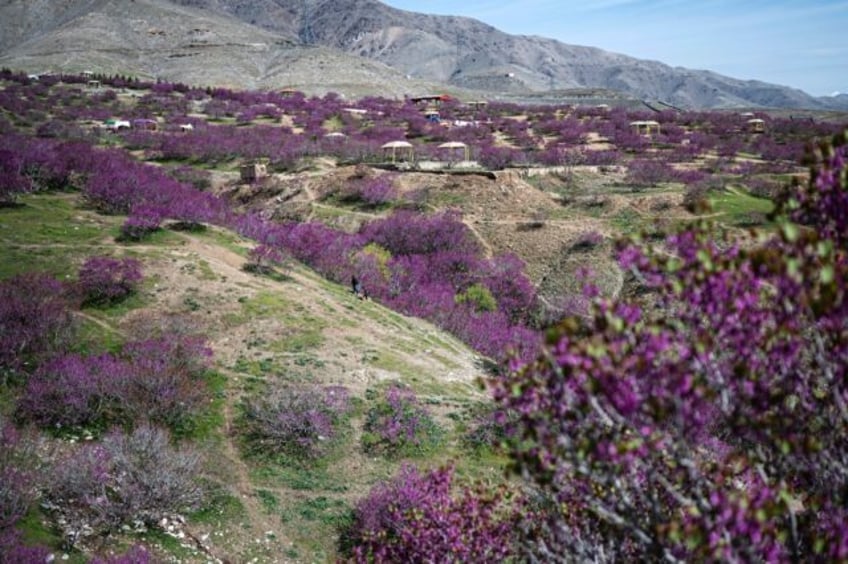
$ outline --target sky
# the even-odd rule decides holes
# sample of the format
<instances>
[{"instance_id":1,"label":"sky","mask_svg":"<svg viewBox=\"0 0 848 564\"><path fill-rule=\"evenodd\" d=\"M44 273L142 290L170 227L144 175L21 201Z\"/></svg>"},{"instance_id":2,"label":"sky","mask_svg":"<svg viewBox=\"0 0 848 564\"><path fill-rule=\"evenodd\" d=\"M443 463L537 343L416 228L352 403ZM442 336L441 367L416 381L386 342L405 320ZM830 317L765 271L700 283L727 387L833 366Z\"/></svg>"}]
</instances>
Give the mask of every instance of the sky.
<instances>
[{"instance_id":1,"label":"sky","mask_svg":"<svg viewBox=\"0 0 848 564\"><path fill-rule=\"evenodd\" d=\"M441 0L381 0L387 5L416 12L473 17L510 34L535 35L556 39L569 44L598 47L605 50L691 69L710 70L733 78L758 80L797 88L816 96L848 93L848 0Z\"/></svg>"}]
</instances>

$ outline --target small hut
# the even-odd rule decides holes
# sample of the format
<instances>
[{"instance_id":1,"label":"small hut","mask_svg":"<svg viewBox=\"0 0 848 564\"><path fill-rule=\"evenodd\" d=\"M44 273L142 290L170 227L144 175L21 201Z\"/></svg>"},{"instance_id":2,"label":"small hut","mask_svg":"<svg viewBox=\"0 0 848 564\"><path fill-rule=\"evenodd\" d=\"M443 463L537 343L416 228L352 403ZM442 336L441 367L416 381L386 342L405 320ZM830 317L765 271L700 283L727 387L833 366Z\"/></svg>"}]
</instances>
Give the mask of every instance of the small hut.
<instances>
[{"instance_id":1,"label":"small hut","mask_svg":"<svg viewBox=\"0 0 848 564\"><path fill-rule=\"evenodd\" d=\"M243 164L240 168L240 177L243 182L254 182L259 179L267 176L267 163L261 160L257 160L249 163Z\"/></svg>"},{"instance_id":2,"label":"small hut","mask_svg":"<svg viewBox=\"0 0 848 564\"><path fill-rule=\"evenodd\" d=\"M655 133L660 133L660 125L657 121L651 120L646 120L642 121L634 121L630 123L630 126L636 134L645 135L651 135Z\"/></svg>"},{"instance_id":3,"label":"small hut","mask_svg":"<svg viewBox=\"0 0 848 564\"><path fill-rule=\"evenodd\" d=\"M96 80L92 79L94 80L88 80L87 83L87 87L91 89L100 89L102 85L100 80Z\"/></svg>"},{"instance_id":4,"label":"small hut","mask_svg":"<svg viewBox=\"0 0 848 564\"><path fill-rule=\"evenodd\" d=\"M397 161L398 151L403 159L404 155L407 161L414 161L414 149L412 144L406 141L392 141L382 145L382 149L387 152L391 151L391 162L394 163Z\"/></svg>"},{"instance_id":5,"label":"small hut","mask_svg":"<svg viewBox=\"0 0 848 564\"><path fill-rule=\"evenodd\" d=\"M144 118L140 119L136 119L132 121L132 125L133 129L151 131L156 131L158 128L158 123L153 119Z\"/></svg>"}]
</instances>

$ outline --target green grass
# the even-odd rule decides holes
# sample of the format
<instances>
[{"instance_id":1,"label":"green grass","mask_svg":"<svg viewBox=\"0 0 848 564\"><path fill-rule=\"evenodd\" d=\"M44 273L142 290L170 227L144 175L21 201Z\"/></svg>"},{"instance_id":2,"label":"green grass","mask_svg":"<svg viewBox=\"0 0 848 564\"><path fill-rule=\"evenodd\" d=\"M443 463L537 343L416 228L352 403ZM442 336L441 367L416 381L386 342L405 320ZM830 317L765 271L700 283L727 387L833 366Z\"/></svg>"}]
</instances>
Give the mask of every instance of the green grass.
<instances>
[{"instance_id":1,"label":"green grass","mask_svg":"<svg viewBox=\"0 0 848 564\"><path fill-rule=\"evenodd\" d=\"M17 528L21 531L24 544L31 546L42 546L50 548L54 552L60 552L58 560L72 564L83 564L88 561L83 555L76 550L61 550L63 540L59 532L45 525L44 517L39 509L31 509L17 524ZM69 557L65 560L61 559L61 554L67 554Z\"/></svg>"},{"instance_id":2,"label":"green grass","mask_svg":"<svg viewBox=\"0 0 848 564\"><path fill-rule=\"evenodd\" d=\"M10 277L27 271L43 271L60 278L74 274L84 257L103 253L113 248L112 241L123 218L100 216L79 207L77 194L33 194L19 198L20 205L13 207L0 207L0 278Z\"/></svg>"},{"instance_id":3,"label":"green grass","mask_svg":"<svg viewBox=\"0 0 848 564\"><path fill-rule=\"evenodd\" d=\"M200 524L207 524L215 526L219 526L242 519L246 516L246 511L244 505L237 497L230 493L220 485L214 485L209 488L205 505L200 509L188 515L188 519L192 522Z\"/></svg>"},{"instance_id":4,"label":"green grass","mask_svg":"<svg viewBox=\"0 0 848 564\"><path fill-rule=\"evenodd\" d=\"M294 327L287 327L285 336L283 338L270 343L269 349L275 352L286 353L304 352L310 349L314 349L320 347L324 342L324 338L322 332L322 327L317 326L305 320L301 325Z\"/></svg>"},{"instance_id":5,"label":"green grass","mask_svg":"<svg viewBox=\"0 0 848 564\"><path fill-rule=\"evenodd\" d=\"M253 478L258 485L275 486L281 486L297 491L305 491L331 493L340 493L348 491L350 479L337 465L330 464L326 459L312 462L306 463L277 464L270 461L257 463L253 470Z\"/></svg>"},{"instance_id":6,"label":"green grass","mask_svg":"<svg viewBox=\"0 0 848 564\"><path fill-rule=\"evenodd\" d=\"M769 213L773 210L774 206L773 202L768 199L755 197L740 190L733 189L724 191L709 198L713 213L720 214L720 221L734 224L748 221L754 215L764 215Z\"/></svg>"}]
</instances>

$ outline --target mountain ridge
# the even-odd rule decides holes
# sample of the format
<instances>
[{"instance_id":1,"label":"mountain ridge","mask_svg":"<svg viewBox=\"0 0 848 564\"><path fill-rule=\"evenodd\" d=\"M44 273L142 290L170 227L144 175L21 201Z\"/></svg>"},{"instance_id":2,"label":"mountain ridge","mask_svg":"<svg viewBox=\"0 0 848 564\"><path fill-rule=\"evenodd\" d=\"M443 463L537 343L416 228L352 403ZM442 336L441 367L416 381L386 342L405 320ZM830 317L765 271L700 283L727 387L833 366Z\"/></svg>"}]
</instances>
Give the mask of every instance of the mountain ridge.
<instances>
[{"instance_id":1,"label":"mountain ridge","mask_svg":"<svg viewBox=\"0 0 848 564\"><path fill-rule=\"evenodd\" d=\"M572 45L540 36L511 35L474 18L425 14L397 9L375 0L133 0L129 3L106 0L57 0L6 0L0 4L0 31L0 65L32 70L83 65L83 59L108 70L125 66L128 72L169 80L249 88L276 88L295 85L309 92L326 92L332 87L349 96L376 94L396 96L441 87L490 95L522 96L547 91L581 88L599 88L616 91L638 99L660 100L686 109L760 108L848 109L846 97L815 97L792 87L728 77L711 71L673 67L659 61L640 59L594 47ZM127 28L128 19L149 24L146 34ZM205 29L214 39L185 36L189 30ZM69 44L79 56L61 58L48 55L68 50ZM180 58L200 62L203 72Z\"/></svg>"}]
</instances>

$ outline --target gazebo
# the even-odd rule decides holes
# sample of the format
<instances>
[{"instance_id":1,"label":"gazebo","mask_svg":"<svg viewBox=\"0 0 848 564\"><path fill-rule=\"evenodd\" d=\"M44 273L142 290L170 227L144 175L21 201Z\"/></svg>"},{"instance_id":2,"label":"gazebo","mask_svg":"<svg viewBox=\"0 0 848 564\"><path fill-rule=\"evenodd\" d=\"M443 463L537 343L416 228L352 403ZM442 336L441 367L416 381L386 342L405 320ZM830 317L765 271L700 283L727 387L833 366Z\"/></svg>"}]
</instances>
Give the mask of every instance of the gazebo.
<instances>
[{"instance_id":1,"label":"gazebo","mask_svg":"<svg viewBox=\"0 0 848 564\"><path fill-rule=\"evenodd\" d=\"M634 121L630 123L631 128L633 128L634 132L638 134L649 135L653 133L660 133L660 125L657 121L651 120L646 120L644 121Z\"/></svg>"},{"instance_id":2,"label":"gazebo","mask_svg":"<svg viewBox=\"0 0 848 564\"><path fill-rule=\"evenodd\" d=\"M755 133L760 133L765 131L765 120L758 118L747 119L746 125L747 124L748 131Z\"/></svg>"},{"instance_id":3,"label":"gazebo","mask_svg":"<svg viewBox=\"0 0 848 564\"><path fill-rule=\"evenodd\" d=\"M412 161L414 157L414 149L412 144L406 141L392 141L382 145L382 149L391 151L392 164L396 162L398 149L401 149L401 157L405 153L408 161Z\"/></svg>"},{"instance_id":4,"label":"gazebo","mask_svg":"<svg viewBox=\"0 0 848 564\"><path fill-rule=\"evenodd\" d=\"M438 145L438 148L451 150L458 149L462 150L463 157L464 162L469 160L469 149L466 143L455 141L449 141Z\"/></svg>"}]
</instances>

